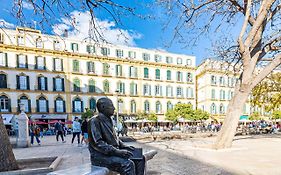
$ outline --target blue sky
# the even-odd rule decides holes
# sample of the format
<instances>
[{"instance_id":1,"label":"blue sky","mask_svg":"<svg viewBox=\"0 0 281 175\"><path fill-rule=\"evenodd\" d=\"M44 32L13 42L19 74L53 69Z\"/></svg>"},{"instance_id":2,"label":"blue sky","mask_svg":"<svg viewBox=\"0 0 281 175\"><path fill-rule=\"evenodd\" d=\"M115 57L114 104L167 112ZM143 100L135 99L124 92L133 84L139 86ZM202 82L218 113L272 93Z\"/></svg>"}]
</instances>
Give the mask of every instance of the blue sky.
<instances>
[{"instance_id":1,"label":"blue sky","mask_svg":"<svg viewBox=\"0 0 281 175\"><path fill-rule=\"evenodd\" d=\"M96 10L96 17L100 24L106 25L105 32L108 37L113 43L122 44L125 43L118 41L119 42L112 41L118 39L112 35L116 35L120 29L125 33L126 37L130 38L129 45L133 45L138 47L152 49L162 49L170 52L197 56L197 66L204 59L211 56L212 42L217 38L212 34L201 37L197 42L195 46L188 46L187 48L185 44L175 41L170 45L173 35L173 31L172 27L176 22L171 23L170 27L163 29L163 25L166 24L165 20L167 20L163 14L163 9L149 6L154 1L150 0L144 1L146 6L140 1L133 0L131 1L126 1L127 4L138 7L137 13L145 16L152 15L152 19L143 19L130 15L123 15L121 20L123 25L116 25L110 15L101 10ZM8 24L18 26L22 25L20 20L14 17L13 6L14 1L0 0L1 5L0 14L0 21L4 21ZM50 19L51 23L44 25L44 33L54 34L54 30L57 34L61 34L61 31L54 29L54 25L60 29L70 27L67 21L63 19L63 15L54 10L56 17L55 21L54 18ZM38 24L41 18L40 16L36 16L31 9L30 4L25 3L23 10L25 16L24 21L26 25L34 26L35 22L37 23L37 28L39 28ZM68 12L73 14L78 21L81 29L85 30L85 27L89 24L81 24L86 23L84 19L88 16L87 15L84 10L79 7L75 8L67 8ZM233 29L232 33L237 36L239 30ZM77 33L73 32L72 34L77 37ZM120 4L125 2L120 0ZM86 30L83 35L87 34ZM83 34L84 33L80 33L82 38ZM78 18L77 15L81 15Z\"/></svg>"}]
</instances>

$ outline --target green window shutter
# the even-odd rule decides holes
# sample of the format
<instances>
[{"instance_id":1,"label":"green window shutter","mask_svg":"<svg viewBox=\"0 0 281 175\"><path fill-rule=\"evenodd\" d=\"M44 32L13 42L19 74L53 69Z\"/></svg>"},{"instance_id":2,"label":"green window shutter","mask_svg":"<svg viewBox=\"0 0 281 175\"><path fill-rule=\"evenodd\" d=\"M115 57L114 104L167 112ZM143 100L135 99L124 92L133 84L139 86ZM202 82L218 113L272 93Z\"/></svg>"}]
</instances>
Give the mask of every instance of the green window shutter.
<instances>
[{"instance_id":1,"label":"green window shutter","mask_svg":"<svg viewBox=\"0 0 281 175\"><path fill-rule=\"evenodd\" d=\"M91 53L90 46L88 45L87 44L86 49L87 53Z\"/></svg>"},{"instance_id":2,"label":"green window shutter","mask_svg":"<svg viewBox=\"0 0 281 175\"><path fill-rule=\"evenodd\" d=\"M30 90L30 81L29 76L26 76L27 80L27 89Z\"/></svg>"},{"instance_id":3,"label":"green window shutter","mask_svg":"<svg viewBox=\"0 0 281 175\"><path fill-rule=\"evenodd\" d=\"M49 78L45 77L45 90L48 91L48 79Z\"/></svg>"},{"instance_id":4,"label":"green window shutter","mask_svg":"<svg viewBox=\"0 0 281 175\"><path fill-rule=\"evenodd\" d=\"M56 91L56 81L55 80L57 79L53 78L53 91Z\"/></svg>"},{"instance_id":5,"label":"green window shutter","mask_svg":"<svg viewBox=\"0 0 281 175\"><path fill-rule=\"evenodd\" d=\"M71 50L74 51L74 43L71 43Z\"/></svg>"},{"instance_id":6,"label":"green window shutter","mask_svg":"<svg viewBox=\"0 0 281 175\"><path fill-rule=\"evenodd\" d=\"M46 70L46 57L44 57L44 70Z\"/></svg>"},{"instance_id":7,"label":"green window shutter","mask_svg":"<svg viewBox=\"0 0 281 175\"><path fill-rule=\"evenodd\" d=\"M63 59L61 59L61 71L65 70L63 68Z\"/></svg>"},{"instance_id":8,"label":"green window shutter","mask_svg":"<svg viewBox=\"0 0 281 175\"><path fill-rule=\"evenodd\" d=\"M6 52L5 54L5 59L6 67L8 67L8 57Z\"/></svg>"},{"instance_id":9,"label":"green window shutter","mask_svg":"<svg viewBox=\"0 0 281 175\"><path fill-rule=\"evenodd\" d=\"M130 86L130 94L133 95L134 93L134 83L131 83Z\"/></svg>"},{"instance_id":10,"label":"green window shutter","mask_svg":"<svg viewBox=\"0 0 281 175\"><path fill-rule=\"evenodd\" d=\"M39 57L35 56L35 69L38 69L38 58Z\"/></svg>"},{"instance_id":11,"label":"green window shutter","mask_svg":"<svg viewBox=\"0 0 281 175\"><path fill-rule=\"evenodd\" d=\"M28 58L26 54L25 58L26 56L26 63L25 68L28 68Z\"/></svg>"},{"instance_id":12,"label":"green window shutter","mask_svg":"<svg viewBox=\"0 0 281 175\"><path fill-rule=\"evenodd\" d=\"M38 86L38 90L41 90L41 78L39 77L37 77Z\"/></svg>"},{"instance_id":13,"label":"green window shutter","mask_svg":"<svg viewBox=\"0 0 281 175\"><path fill-rule=\"evenodd\" d=\"M17 66L19 69L19 55L16 55L17 59Z\"/></svg>"}]
</instances>

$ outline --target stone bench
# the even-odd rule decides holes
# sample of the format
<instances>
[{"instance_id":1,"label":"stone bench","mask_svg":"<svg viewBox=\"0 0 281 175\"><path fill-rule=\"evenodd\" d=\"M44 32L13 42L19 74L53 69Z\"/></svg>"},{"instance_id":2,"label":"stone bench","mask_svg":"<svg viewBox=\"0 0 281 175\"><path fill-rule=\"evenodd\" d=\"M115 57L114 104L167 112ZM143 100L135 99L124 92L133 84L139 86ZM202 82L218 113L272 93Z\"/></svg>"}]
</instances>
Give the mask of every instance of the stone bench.
<instances>
[{"instance_id":1,"label":"stone bench","mask_svg":"<svg viewBox=\"0 0 281 175\"><path fill-rule=\"evenodd\" d=\"M94 166L89 163L90 164L86 164L79 166L78 166L64 170L55 171L47 174L48 175L114 175L118 174L118 173L111 171L107 168L104 167ZM146 162L152 159L157 153L157 151L156 150L152 150L145 153L144 154L144 155Z\"/></svg>"}]
</instances>

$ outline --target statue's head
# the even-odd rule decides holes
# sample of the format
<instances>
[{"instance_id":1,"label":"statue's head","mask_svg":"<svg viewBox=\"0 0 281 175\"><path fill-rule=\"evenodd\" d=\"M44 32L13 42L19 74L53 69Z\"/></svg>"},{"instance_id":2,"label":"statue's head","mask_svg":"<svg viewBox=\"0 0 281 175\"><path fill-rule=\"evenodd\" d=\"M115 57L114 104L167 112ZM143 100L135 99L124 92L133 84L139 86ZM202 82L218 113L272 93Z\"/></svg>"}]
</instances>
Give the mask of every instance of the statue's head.
<instances>
[{"instance_id":1,"label":"statue's head","mask_svg":"<svg viewBox=\"0 0 281 175\"><path fill-rule=\"evenodd\" d=\"M112 102L109 98L104 97L100 98L97 102L97 107L98 111L108 117L111 117L114 113L115 108Z\"/></svg>"}]
</instances>

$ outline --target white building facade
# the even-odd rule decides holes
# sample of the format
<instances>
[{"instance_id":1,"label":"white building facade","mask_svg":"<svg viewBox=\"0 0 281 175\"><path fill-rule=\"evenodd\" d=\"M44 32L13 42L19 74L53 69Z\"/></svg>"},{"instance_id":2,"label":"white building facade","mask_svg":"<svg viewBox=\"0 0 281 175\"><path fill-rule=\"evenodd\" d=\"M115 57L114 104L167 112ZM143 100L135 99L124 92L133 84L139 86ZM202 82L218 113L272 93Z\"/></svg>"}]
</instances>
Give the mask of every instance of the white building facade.
<instances>
[{"instance_id":1,"label":"white building facade","mask_svg":"<svg viewBox=\"0 0 281 175\"><path fill-rule=\"evenodd\" d=\"M234 89L237 79L237 75L234 74L234 71L232 66L224 62L210 59L207 59L199 65L196 72L196 89L197 95L196 100L197 108L206 111L210 113L212 117L221 120L223 120L226 114L228 105L230 101L234 94ZM244 106L243 115L249 116L250 112L250 105L249 100Z\"/></svg>"}]
</instances>

